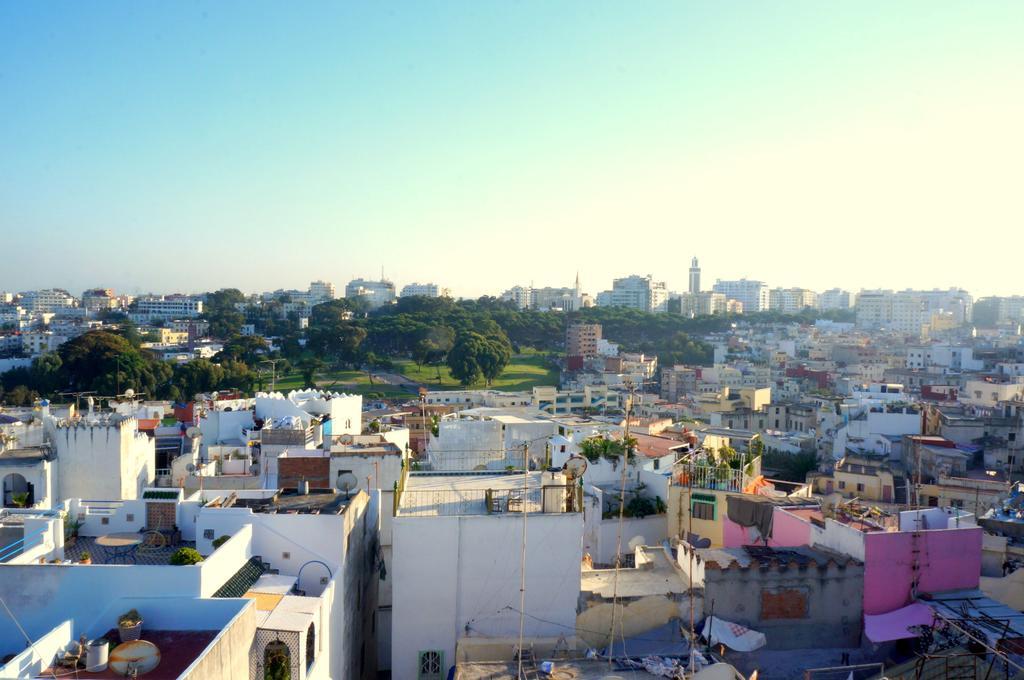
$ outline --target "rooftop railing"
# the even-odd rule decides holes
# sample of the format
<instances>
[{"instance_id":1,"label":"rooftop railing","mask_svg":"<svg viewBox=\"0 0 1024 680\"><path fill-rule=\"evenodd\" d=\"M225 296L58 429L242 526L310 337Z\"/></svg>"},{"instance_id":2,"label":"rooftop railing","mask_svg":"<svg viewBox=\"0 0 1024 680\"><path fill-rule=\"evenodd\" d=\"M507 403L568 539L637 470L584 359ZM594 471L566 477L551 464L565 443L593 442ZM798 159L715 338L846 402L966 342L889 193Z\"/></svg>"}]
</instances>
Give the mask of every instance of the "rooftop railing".
<instances>
[{"instance_id":1,"label":"rooftop railing","mask_svg":"<svg viewBox=\"0 0 1024 680\"><path fill-rule=\"evenodd\" d=\"M543 513L554 514L579 512L582 508L582 490L579 486L549 485L540 488L520 489L491 489L487 488L410 490L402 490L400 503L396 509L396 516L420 517L435 516L496 515L531 513Z\"/></svg>"},{"instance_id":2,"label":"rooftop railing","mask_svg":"<svg viewBox=\"0 0 1024 680\"><path fill-rule=\"evenodd\" d=\"M726 491L740 493L760 474L761 460L760 456L744 465L742 470L710 463L702 463L680 462L673 467L672 484L676 486Z\"/></svg>"}]
</instances>

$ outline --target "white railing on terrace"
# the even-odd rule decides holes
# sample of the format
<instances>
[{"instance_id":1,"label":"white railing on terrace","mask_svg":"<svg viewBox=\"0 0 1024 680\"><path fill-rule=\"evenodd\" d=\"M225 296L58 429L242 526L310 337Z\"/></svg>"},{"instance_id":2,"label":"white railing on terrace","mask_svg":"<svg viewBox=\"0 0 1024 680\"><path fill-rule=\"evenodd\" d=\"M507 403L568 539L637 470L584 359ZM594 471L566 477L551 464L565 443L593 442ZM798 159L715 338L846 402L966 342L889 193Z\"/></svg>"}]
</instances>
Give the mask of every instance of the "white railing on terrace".
<instances>
[{"instance_id":1,"label":"white railing on terrace","mask_svg":"<svg viewBox=\"0 0 1024 680\"><path fill-rule=\"evenodd\" d=\"M760 471L760 458L758 458L744 466L747 469L737 469L711 464L678 463L673 467L672 484L676 486L728 491L737 493L741 493L745 487L752 482ZM748 470L754 474L748 474Z\"/></svg>"}]
</instances>

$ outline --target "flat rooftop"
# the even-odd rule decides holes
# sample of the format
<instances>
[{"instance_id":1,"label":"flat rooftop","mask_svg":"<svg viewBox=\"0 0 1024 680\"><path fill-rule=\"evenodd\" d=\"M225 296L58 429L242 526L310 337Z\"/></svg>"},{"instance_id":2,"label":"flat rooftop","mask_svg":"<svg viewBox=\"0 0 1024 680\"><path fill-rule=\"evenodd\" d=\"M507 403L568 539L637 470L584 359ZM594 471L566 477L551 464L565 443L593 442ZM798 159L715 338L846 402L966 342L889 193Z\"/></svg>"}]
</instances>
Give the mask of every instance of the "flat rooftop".
<instances>
[{"instance_id":1,"label":"flat rooftop","mask_svg":"<svg viewBox=\"0 0 1024 680\"><path fill-rule=\"evenodd\" d=\"M302 494L292 491L281 491L267 498L238 498L233 502L233 507L249 507L253 512L270 513L307 514L342 514L349 504L349 495L330 489L315 489L306 494Z\"/></svg>"},{"instance_id":2,"label":"flat rooftop","mask_svg":"<svg viewBox=\"0 0 1024 680\"><path fill-rule=\"evenodd\" d=\"M160 652L160 663L155 669L141 676L151 678L177 678L197 660L220 632L220 630L199 631L193 630L148 630L144 627L140 639L153 643ZM65 677L69 675L76 677L86 677L99 680L123 680L124 676L115 672L109 666L105 671L72 673L66 668L48 668L38 676L42 678ZM103 636L111 641L110 650L111 654L117 647L119 638L117 629L111 629Z\"/></svg>"},{"instance_id":3,"label":"flat rooftop","mask_svg":"<svg viewBox=\"0 0 1024 680\"><path fill-rule=\"evenodd\" d=\"M774 548L759 546L745 546L737 548L717 548L697 549L697 554L703 561L717 563L722 569L735 565L745 569L756 562L763 563L774 561L784 564L796 562L802 565L814 563L820 566L826 566L830 561L839 563L856 562L853 558L828 551L804 546L784 548Z\"/></svg>"},{"instance_id":4,"label":"flat rooftop","mask_svg":"<svg viewBox=\"0 0 1024 680\"><path fill-rule=\"evenodd\" d=\"M633 568L620 568L618 572L617 592L618 596L627 598L671 594L685 594L689 586L683 578L681 572L660 546L649 547L645 546L638 550L638 565ZM616 592L615 569L584 569L581 575L581 593L611 600Z\"/></svg>"},{"instance_id":5,"label":"flat rooftop","mask_svg":"<svg viewBox=\"0 0 1024 680\"><path fill-rule=\"evenodd\" d=\"M546 472L514 473L503 472L409 473L402 492L397 517L422 516L497 515L508 513L539 513L543 511L542 497L543 487L557 485L552 475Z\"/></svg>"},{"instance_id":6,"label":"flat rooftop","mask_svg":"<svg viewBox=\"0 0 1024 680\"><path fill-rule=\"evenodd\" d=\"M608 660L554 660L554 673L551 678L571 678L575 680L603 680L607 678L620 678L624 680L651 680L654 676L641 669L637 670L621 669L615 664L609 666ZM515 662L462 662L457 664L455 680L518 680L518 668Z\"/></svg>"}]
</instances>

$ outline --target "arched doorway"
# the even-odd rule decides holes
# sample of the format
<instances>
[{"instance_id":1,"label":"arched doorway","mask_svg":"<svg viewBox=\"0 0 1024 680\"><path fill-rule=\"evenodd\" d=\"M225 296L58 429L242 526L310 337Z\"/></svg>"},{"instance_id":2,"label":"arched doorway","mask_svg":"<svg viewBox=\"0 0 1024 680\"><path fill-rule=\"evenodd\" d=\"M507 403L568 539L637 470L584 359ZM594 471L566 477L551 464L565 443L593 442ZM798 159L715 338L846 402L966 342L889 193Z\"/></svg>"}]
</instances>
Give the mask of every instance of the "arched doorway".
<instances>
[{"instance_id":1,"label":"arched doorway","mask_svg":"<svg viewBox=\"0 0 1024 680\"><path fill-rule=\"evenodd\" d=\"M315 634L315 627L313 623L310 623L307 631L306 640L306 660L305 658L307 671L311 668L315 658L316 645Z\"/></svg>"},{"instance_id":2,"label":"arched doorway","mask_svg":"<svg viewBox=\"0 0 1024 680\"><path fill-rule=\"evenodd\" d=\"M291 654L287 644L278 640L267 644L264 654L264 680L291 680Z\"/></svg>"},{"instance_id":3,"label":"arched doorway","mask_svg":"<svg viewBox=\"0 0 1024 680\"><path fill-rule=\"evenodd\" d=\"M5 476L2 481L3 507L27 507L31 505L31 497L30 486L24 476L18 473L12 473Z\"/></svg>"}]
</instances>

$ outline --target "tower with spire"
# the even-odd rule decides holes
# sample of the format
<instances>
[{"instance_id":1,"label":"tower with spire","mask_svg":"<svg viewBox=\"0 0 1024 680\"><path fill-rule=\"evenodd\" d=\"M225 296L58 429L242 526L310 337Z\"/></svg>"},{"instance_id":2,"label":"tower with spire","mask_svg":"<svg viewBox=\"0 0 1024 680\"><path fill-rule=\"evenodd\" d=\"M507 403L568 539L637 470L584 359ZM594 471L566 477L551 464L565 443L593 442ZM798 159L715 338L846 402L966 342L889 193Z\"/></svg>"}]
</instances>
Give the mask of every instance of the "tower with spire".
<instances>
[{"instance_id":1,"label":"tower with spire","mask_svg":"<svg viewBox=\"0 0 1024 680\"><path fill-rule=\"evenodd\" d=\"M689 292L692 294L696 294L700 292L700 282L701 270L698 263L698 259L695 255L692 259L689 271Z\"/></svg>"}]
</instances>

